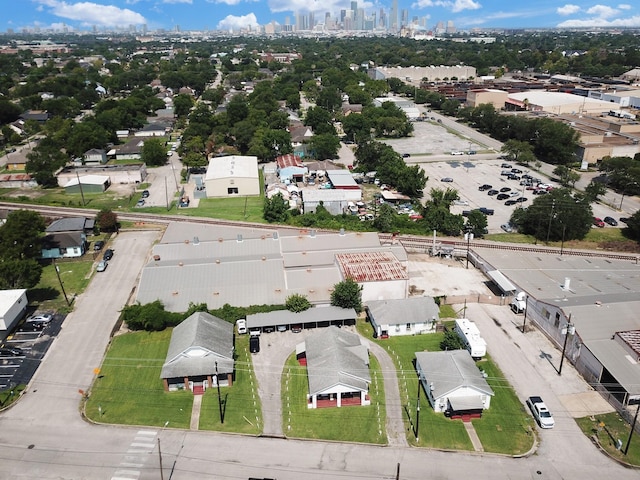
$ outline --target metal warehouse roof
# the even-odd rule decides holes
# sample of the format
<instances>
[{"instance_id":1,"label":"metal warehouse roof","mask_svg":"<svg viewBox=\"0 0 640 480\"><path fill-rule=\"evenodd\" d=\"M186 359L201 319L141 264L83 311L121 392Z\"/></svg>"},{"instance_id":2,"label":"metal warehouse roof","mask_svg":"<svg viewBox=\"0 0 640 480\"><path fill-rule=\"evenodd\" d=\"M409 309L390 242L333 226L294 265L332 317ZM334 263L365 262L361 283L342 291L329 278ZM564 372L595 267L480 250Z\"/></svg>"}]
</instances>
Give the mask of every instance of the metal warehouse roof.
<instances>
[{"instance_id":1,"label":"metal warehouse roof","mask_svg":"<svg viewBox=\"0 0 640 480\"><path fill-rule=\"evenodd\" d=\"M225 240L236 240L238 235L242 235L244 239L257 238L273 239L273 233L278 231L276 229L235 227L196 223L190 222L172 222L167 226L160 243L173 243L192 242L196 239L201 242L212 241L217 241L221 238Z\"/></svg>"},{"instance_id":2,"label":"metal warehouse roof","mask_svg":"<svg viewBox=\"0 0 640 480\"><path fill-rule=\"evenodd\" d=\"M399 324L416 323L434 319L439 319L439 308L432 297L413 297L404 299L367 301L366 307L377 324L395 325Z\"/></svg>"},{"instance_id":3,"label":"metal warehouse roof","mask_svg":"<svg viewBox=\"0 0 640 480\"><path fill-rule=\"evenodd\" d=\"M231 155L233 156L214 157L210 159L205 178L205 180L211 180L225 178L258 178L258 164L257 157L253 156L241 156Z\"/></svg>"},{"instance_id":4,"label":"metal warehouse roof","mask_svg":"<svg viewBox=\"0 0 640 480\"><path fill-rule=\"evenodd\" d=\"M362 249L367 248L380 247L380 241L376 232L360 232L356 233L346 232L343 234L316 234L315 237L310 236L311 230L306 234L302 234L295 236L282 236L280 239L283 253L294 252L330 250L337 251L343 251L346 249Z\"/></svg>"},{"instance_id":5,"label":"metal warehouse roof","mask_svg":"<svg viewBox=\"0 0 640 480\"><path fill-rule=\"evenodd\" d=\"M233 239L218 241L172 243L174 244L158 244L153 247L153 255L159 256L161 260L176 260L203 259L204 261L219 260L240 257L249 258L253 257L259 259L263 256L271 257L276 256L280 256L280 244L271 238L263 240L259 238L257 239L243 239L240 241Z\"/></svg>"}]
</instances>

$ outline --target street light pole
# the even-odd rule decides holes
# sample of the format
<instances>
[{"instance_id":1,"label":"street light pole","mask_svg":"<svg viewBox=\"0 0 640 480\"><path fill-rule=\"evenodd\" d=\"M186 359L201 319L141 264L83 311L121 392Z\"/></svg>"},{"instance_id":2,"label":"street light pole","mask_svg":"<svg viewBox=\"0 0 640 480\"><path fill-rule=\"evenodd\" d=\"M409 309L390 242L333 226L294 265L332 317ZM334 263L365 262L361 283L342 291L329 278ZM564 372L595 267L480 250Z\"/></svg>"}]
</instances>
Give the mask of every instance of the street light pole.
<instances>
[{"instance_id":1,"label":"street light pole","mask_svg":"<svg viewBox=\"0 0 640 480\"><path fill-rule=\"evenodd\" d=\"M218 369L218 365L217 361L215 362L216 380L218 396L219 410L221 424L225 423L224 422L223 411L222 407L221 396Z\"/></svg>"},{"instance_id":2,"label":"street light pole","mask_svg":"<svg viewBox=\"0 0 640 480\"><path fill-rule=\"evenodd\" d=\"M571 324L571 313L569 316L568 322L564 329L565 338L564 341L560 365L558 371L558 375L561 375L565 353L569 335L573 335L575 331L575 326Z\"/></svg>"},{"instance_id":3,"label":"street light pole","mask_svg":"<svg viewBox=\"0 0 640 480\"><path fill-rule=\"evenodd\" d=\"M467 240L467 246L466 265L466 269L468 269L469 263L470 242L473 238L473 232L469 231L465 233L465 240Z\"/></svg>"},{"instance_id":4,"label":"street light pole","mask_svg":"<svg viewBox=\"0 0 640 480\"><path fill-rule=\"evenodd\" d=\"M63 283L60 276L59 269L58 265L55 263L55 259L52 259L52 261L57 277L59 281L60 286L66 302L69 307L71 304L65 291Z\"/></svg>"},{"instance_id":5,"label":"street light pole","mask_svg":"<svg viewBox=\"0 0 640 480\"><path fill-rule=\"evenodd\" d=\"M526 295L525 298L525 302L524 315L522 327L522 333L525 333L525 328L527 316L528 302L528 295Z\"/></svg>"}]
</instances>

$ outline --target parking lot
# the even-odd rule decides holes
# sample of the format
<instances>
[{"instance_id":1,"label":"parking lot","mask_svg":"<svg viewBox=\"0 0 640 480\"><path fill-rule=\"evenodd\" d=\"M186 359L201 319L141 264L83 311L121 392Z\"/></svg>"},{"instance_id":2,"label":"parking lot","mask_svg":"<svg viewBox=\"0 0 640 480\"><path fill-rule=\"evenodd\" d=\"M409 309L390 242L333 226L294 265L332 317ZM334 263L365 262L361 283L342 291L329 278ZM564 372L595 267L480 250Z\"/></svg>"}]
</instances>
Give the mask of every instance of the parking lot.
<instances>
[{"instance_id":1,"label":"parking lot","mask_svg":"<svg viewBox=\"0 0 640 480\"><path fill-rule=\"evenodd\" d=\"M33 328L27 323L21 324L3 343L0 353L0 390L7 390L21 384L28 384L53 341L60 331L63 317L59 315L54 315L52 320L41 328Z\"/></svg>"}]
</instances>

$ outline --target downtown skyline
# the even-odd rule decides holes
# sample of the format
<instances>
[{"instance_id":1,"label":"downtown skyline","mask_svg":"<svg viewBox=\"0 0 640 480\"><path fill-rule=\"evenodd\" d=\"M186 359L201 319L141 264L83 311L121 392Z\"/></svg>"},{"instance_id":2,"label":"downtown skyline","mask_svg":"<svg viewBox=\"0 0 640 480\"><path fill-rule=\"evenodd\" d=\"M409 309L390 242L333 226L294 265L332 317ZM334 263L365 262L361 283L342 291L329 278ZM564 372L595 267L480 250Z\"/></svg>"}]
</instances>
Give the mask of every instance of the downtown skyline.
<instances>
[{"instance_id":1,"label":"downtown skyline","mask_svg":"<svg viewBox=\"0 0 640 480\"><path fill-rule=\"evenodd\" d=\"M341 0L318 1L286 0L253 1L243 0L23 0L4 13L0 26L0 31L17 33L28 32L137 31L224 31L232 33L259 32L267 25L268 33L287 31L375 30L397 33L402 26L416 32L433 33L451 33L462 30L539 28L640 28L640 6L616 2L607 3L542 1L532 5L521 0L511 1L507 10L504 2L492 0L386 0L382 2Z\"/></svg>"}]
</instances>

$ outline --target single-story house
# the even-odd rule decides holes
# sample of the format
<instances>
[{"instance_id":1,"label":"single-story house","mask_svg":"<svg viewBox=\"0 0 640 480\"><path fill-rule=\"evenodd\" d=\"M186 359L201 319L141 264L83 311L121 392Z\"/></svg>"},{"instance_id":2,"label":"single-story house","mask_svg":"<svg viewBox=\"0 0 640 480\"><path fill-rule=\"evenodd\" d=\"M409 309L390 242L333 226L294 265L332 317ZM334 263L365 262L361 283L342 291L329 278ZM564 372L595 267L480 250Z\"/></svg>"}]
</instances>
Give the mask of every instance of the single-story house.
<instances>
[{"instance_id":1,"label":"single-story house","mask_svg":"<svg viewBox=\"0 0 640 480\"><path fill-rule=\"evenodd\" d=\"M43 239L42 244L42 258L48 259L57 258L72 258L81 257L86 251L86 234L79 232L61 232L46 235Z\"/></svg>"},{"instance_id":2,"label":"single-story house","mask_svg":"<svg viewBox=\"0 0 640 480\"><path fill-rule=\"evenodd\" d=\"M58 185L64 187L73 179L77 180L78 175L82 178L83 188L85 183L84 179L88 176L107 176L110 184L135 184L142 183L147 177L147 171L146 164L140 162L138 163L133 163L112 165L65 167L57 174Z\"/></svg>"},{"instance_id":3,"label":"single-story house","mask_svg":"<svg viewBox=\"0 0 640 480\"><path fill-rule=\"evenodd\" d=\"M362 191L359 189L355 190L317 189L307 188L302 191L303 209L304 213L312 213L316 211L317 207L321 204L331 215L340 215L348 211L349 203L361 202L362 198Z\"/></svg>"},{"instance_id":4,"label":"single-story house","mask_svg":"<svg viewBox=\"0 0 640 480\"><path fill-rule=\"evenodd\" d=\"M112 157L118 160L138 160L141 158L142 150L144 143L144 137L135 137L127 141L124 145L115 146L106 154L110 157Z\"/></svg>"},{"instance_id":5,"label":"single-story house","mask_svg":"<svg viewBox=\"0 0 640 480\"><path fill-rule=\"evenodd\" d=\"M46 227L45 232L49 234L65 232L78 232L86 234L84 235L89 235L93 233L95 225L95 219L87 217L68 217L55 220L48 226Z\"/></svg>"},{"instance_id":6,"label":"single-story house","mask_svg":"<svg viewBox=\"0 0 640 480\"><path fill-rule=\"evenodd\" d=\"M161 373L165 391L173 391L181 389L191 390L194 394L202 394L208 387L223 386L232 386L234 374L234 357L233 325L206 312L196 312L183 321L174 328L165 362L162 368Z\"/></svg>"},{"instance_id":7,"label":"single-story house","mask_svg":"<svg viewBox=\"0 0 640 480\"><path fill-rule=\"evenodd\" d=\"M258 159L254 156L233 156L213 157L210 159L205 178L206 193L209 198L213 197L217 198L234 196L238 195L245 196L252 196L260 194L260 185L258 167Z\"/></svg>"},{"instance_id":8,"label":"single-story house","mask_svg":"<svg viewBox=\"0 0 640 480\"><path fill-rule=\"evenodd\" d=\"M0 290L0 339L5 339L24 314L28 304L26 293L26 289L13 289L9 290Z\"/></svg>"},{"instance_id":9,"label":"single-story house","mask_svg":"<svg viewBox=\"0 0 640 480\"><path fill-rule=\"evenodd\" d=\"M170 132L170 127L163 122L159 122L155 123L150 123L146 125L141 129L135 132L134 135L136 137L161 137L166 135Z\"/></svg>"},{"instance_id":10,"label":"single-story house","mask_svg":"<svg viewBox=\"0 0 640 480\"><path fill-rule=\"evenodd\" d=\"M404 299L374 300L367 302L365 309L369 320L377 337L384 338L391 336L423 334L435 332L436 325L439 319L439 308L432 297L412 297Z\"/></svg>"},{"instance_id":11,"label":"single-story house","mask_svg":"<svg viewBox=\"0 0 640 480\"><path fill-rule=\"evenodd\" d=\"M309 389L307 396L307 408L320 408L370 404L368 393L371 378L369 370L369 350L367 346L359 335L346 331L335 326L331 326L311 335L302 343L296 347L296 352L302 364L306 363Z\"/></svg>"},{"instance_id":12,"label":"single-story house","mask_svg":"<svg viewBox=\"0 0 640 480\"><path fill-rule=\"evenodd\" d=\"M479 418L484 410L489 409L491 397L495 394L467 350L449 350L451 351L427 352L415 352L416 367L420 382L426 393L431 405L436 412L443 412L453 418Z\"/></svg>"}]
</instances>

